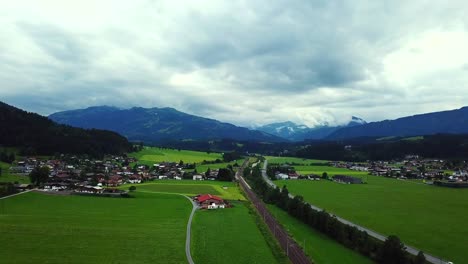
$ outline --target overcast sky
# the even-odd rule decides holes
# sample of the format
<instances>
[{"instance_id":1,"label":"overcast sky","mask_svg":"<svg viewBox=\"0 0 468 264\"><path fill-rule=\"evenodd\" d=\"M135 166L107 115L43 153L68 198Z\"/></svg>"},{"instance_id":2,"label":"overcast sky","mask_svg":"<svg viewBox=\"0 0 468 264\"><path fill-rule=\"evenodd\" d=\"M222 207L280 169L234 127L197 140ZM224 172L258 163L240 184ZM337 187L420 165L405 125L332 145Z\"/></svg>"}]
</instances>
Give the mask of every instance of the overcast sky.
<instances>
[{"instance_id":1,"label":"overcast sky","mask_svg":"<svg viewBox=\"0 0 468 264\"><path fill-rule=\"evenodd\" d=\"M343 123L353 115L372 121L395 118L407 115L459 108L468 104L468 2L464 0L405 0L373 1L294 0L198 1L102 1L96 0L62 1L0 0L0 100L18 107L45 115L59 111L99 105L157 107L173 107L179 110L240 125L256 125L288 120L312 126L319 123Z\"/></svg>"}]
</instances>

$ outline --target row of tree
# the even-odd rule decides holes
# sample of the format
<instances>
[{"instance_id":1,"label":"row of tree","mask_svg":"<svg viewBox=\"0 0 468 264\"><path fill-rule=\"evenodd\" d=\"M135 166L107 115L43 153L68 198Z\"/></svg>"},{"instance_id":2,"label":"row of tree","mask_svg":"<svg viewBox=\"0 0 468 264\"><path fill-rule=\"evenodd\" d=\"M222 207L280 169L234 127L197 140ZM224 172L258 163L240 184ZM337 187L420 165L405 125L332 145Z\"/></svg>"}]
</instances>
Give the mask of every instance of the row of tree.
<instances>
[{"instance_id":1,"label":"row of tree","mask_svg":"<svg viewBox=\"0 0 468 264\"><path fill-rule=\"evenodd\" d=\"M358 230L357 228L340 222L336 217L331 215L325 211L318 211L312 208L309 204L305 202L301 196L297 196L290 198L286 186L280 189L271 187L262 179L259 167L252 169L248 168L244 169L244 175L255 192L262 198L265 203L273 204L286 211L292 216L313 228L319 231L345 246L373 259L379 263L388 264L421 264L426 263L424 255L421 251L416 257L406 252L404 246L398 237L390 235L384 243L371 237L366 232Z\"/></svg>"}]
</instances>

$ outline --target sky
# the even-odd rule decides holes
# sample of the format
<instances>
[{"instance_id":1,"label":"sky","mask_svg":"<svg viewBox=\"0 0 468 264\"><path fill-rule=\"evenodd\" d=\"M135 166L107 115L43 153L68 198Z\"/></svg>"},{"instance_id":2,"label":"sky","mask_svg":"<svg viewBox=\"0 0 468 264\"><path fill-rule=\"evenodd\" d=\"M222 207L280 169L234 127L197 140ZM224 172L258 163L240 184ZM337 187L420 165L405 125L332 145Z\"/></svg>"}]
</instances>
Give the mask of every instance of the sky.
<instances>
[{"instance_id":1,"label":"sky","mask_svg":"<svg viewBox=\"0 0 468 264\"><path fill-rule=\"evenodd\" d=\"M121 107L172 107L185 112L245 126L253 126L288 120L312 126L324 123L344 124L354 115L369 121L375 121L422 113L453 109L468 105L468 2L464 0L404 0L362 1L315 0L177 1L116 1L83 0L77 1L20 0L10 1L0 0L0 100L20 108L45 115L59 111L105 105Z\"/></svg>"}]
</instances>

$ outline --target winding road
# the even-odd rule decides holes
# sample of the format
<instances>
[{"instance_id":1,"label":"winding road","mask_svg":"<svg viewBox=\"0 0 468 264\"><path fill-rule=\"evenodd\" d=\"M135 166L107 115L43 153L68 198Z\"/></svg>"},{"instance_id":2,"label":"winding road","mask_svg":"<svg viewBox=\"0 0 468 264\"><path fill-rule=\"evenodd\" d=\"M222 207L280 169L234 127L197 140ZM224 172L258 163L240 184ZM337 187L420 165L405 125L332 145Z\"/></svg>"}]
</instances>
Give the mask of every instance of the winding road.
<instances>
[{"instance_id":1,"label":"winding road","mask_svg":"<svg viewBox=\"0 0 468 264\"><path fill-rule=\"evenodd\" d=\"M338 220L343 223L357 228L358 230L367 232L369 236L373 237L381 241L386 241L387 237L374 231L346 220L335 215ZM432 255L424 253L427 261L434 264L446 264L451 263L446 261ZM267 165L268 163L266 159L262 171L262 178L266 181L268 185L272 186L274 188L278 188L268 177L266 173ZM416 248L406 245L404 245L407 252L411 254L416 256L420 250ZM322 211L323 209L309 203L311 208L318 211ZM289 198L294 198L293 194L289 193Z\"/></svg>"},{"instance_id":2,"label":"winding road","mask_svg":"<svg viewBox=\"0 0 468 264\"><path fill-rule=\"evenodd\" d=\"M198 208L197 204L189 197L185 195L177 193L158 192L148 191L141 191L139 192L153 193L157 193L173 195L179 195L184 197L188 199L192 205L192 210L187 224L186 233L185 251L188 263L191 264L195 264L192 258L191 253L191 228L193 217L195 213Z\"/></svg>"},{"instance_id":3,"label":"winding road","mask_svg":"<svg viewBox=\"0 0 468 264\"><path fill-rule=\"evenodd\" d=\"M190 250L191 250L191 226L193 218L193 216L198 207L195 203L190 197L183 195L185 197L191 202L193 207L190 215L189 218L187 225L185 250L188 263L190 264L194 264L194 262L192 258Z\"/></svg>"}]
</instances>

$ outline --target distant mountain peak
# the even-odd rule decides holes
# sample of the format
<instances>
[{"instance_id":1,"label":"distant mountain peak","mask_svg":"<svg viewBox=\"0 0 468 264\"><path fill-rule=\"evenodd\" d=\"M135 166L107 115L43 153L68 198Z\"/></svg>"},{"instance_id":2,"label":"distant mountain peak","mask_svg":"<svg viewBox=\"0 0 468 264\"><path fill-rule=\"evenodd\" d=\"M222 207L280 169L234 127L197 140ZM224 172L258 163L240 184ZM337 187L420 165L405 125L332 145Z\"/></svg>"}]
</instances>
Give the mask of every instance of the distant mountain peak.
<instances>
[{"instance_id":1,"label":"distant mountain peak","mask_svg":"<svg viewBox=\"0 0 468 264\"><path fill-rule=\"evenodd\" d=\"M347 126L351 126L367 124L367 123L364 119L354 116L352 116L350 121Z\"/></svg>"},{"instance_id":2,"label":"distant mountain peak","mask_svg":"<svg viewBox=\"0 0 468 264\"><path fill-rule=\"evenodd\" d=\"M259 131L256 131L211 119L188 114L169 107L161 108L150 108L134 107L129 109L125 109L96 107L96 108L65 111L56 113L49 116L49 118L59 123L84 128L94 128L111 130L126 136L129 140L142 141L151 144L171 140L197 140L228 139L248 141L257 141L270 142L287 141L279 137Z\"/></svg>"},{"instance_id":3,"label":"distant mountain peak","mask_svg":"<svg viewBox=\"0 0 468 264\"><path fill-rule=\"evenodd\" d=\"M256 129L261 131L281 137L289 140L296 141L301 141L307 139L321 139L327 137L327 136L340 128L350 126L356 126L368 123L360 118L353 115L351 119L345 126L331 126L329 122L325 121L313 127L309 127L303 124L297 124L291 121L287 121L274 123L258 127Z\"/></svg>"},{"instance_id":4,"label":"distant mountain peak","mask_svg":"<svg viewBox=\"0 0 468 264\"><path fill-rule=\"evenodd\" d=\"M377 137L400 136L413 136L430 135L439 133L460 134L468 133L468 116L467 112L468 108L464 107L459 109L415 115L411 116L403 117L393 120L387 120L362 124L359 126L350 126L336 131L328 136L329 139L344 139L362 137Z\"/></svg>"}]
</instances>

